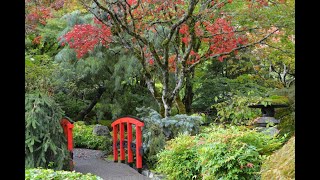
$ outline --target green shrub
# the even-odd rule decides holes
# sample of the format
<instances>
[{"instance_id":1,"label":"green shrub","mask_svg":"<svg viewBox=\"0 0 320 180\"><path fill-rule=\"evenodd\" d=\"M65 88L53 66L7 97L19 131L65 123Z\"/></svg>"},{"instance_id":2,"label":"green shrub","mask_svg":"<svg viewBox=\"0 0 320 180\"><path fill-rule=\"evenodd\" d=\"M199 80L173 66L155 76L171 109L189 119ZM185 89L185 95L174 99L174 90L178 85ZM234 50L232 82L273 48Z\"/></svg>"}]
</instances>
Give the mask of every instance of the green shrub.
<instances>
[{"instance_id":1,"label":"green shrub","mask_svg":"<svg viewBox=\"0 0 320 180\"><path fill-rule=\"evenodd\" d=\"M90 173L84 174L78 172L70 171L55 171L51 169L31 168L33 169L25 169L25 180L50 180L55 179L59 180L66 179L87 180L102 180L102 178L98 176L94 175Z\"/></svg>"},{"instance_id":2,"label":"green shrub","mask_svg":"<svg viewBox=\"0 0 320 180\"><path fill-rule=\"evenodd\" d=\"M256 104L262 104L266 106L272 104L288 104L288 98L284 96L272 95L268 97L254 96L252 96L249 92L246 96L240 95L233 95L229 100L217 103L212 106L217 109L217 116L216 121L220 121L239 125L247 125L253 122L250 122L256 118L256 117L261 116L261 110L256 108L250 108L249 105Z\"/></svg>"},{"instance_id":3,"label":"green shrub","mask_svg":"<svg viewBox=\"0 0 320 180\"><path fill-rule=\"evenodd\" d=\"M156 124L145 124L145 126L143 129L143 146L144 150L143 159L143 163L147 165L149 169L150 168L154 168L156 161L157 163L157 158L156 154L161 151L164 147L166 142L166 138L164 134L162 129Z\"/></svg>"},{"instance_id":4,"label":"green shrub","mask_svg":"<svg viewBox=\"0 0 320 180\"><path fill-rule=\"evenodd\" d=\"M283 96L284 96L288 98L288 107L286 108L280 108L276 109L276 111L275 118L280 120L280 125L279 123L278 127L280 131L280 135L287 134L289 139L295 132L295 87L294 85L287 88L285 88L277 90L273 93Z\"/></svg>"},{"instance_id":5,"label":"green shrub","mask_svg":"<svg viewBox=\"0 0 320 180\"><path fill-rule=\"evenodd\" d=\"M199 157L197 154L195 146L196 142L193 136L182 134L177 137L167 142L165 149L160 152L157 156L158 156L159 160L156 167L156 171L161 172L166 174L168 179L200 179L200 172L201 170L197 164Z\"/></svg>"},{"instance_id":6,"label":"green shrub","mask_svg":"<svg viewBox=\"0 0 320 180\"><path fill-rule=\"evenodd\" d=\"M282 148L275 152L270 156L262 163L261 172L261 179L263 180L276 179L284 179L288 180L295 179L295 136L292 136L289 140Z\"/></svg>"},{"instance_id":7,"label":"green shrub","mask_svg":"<svg viewBox=\"0 0 320 180\"><path fill-rule=\"evenodd\" d=\"M251 96L253 97L246 96L242 96L234 95L228 100L214 104L213 106L217 111L217 115L215 119L215 121L225 122L233 124L241 125L248 124L248 122L256 117L258 117L261 113L258 109L254 108L249 108L248 105L259 102L262 98L258 96Z\"/></svg>"},{"instance_id":8,"label":"green shrub","mask_svg":"<svg viewBox=\"0 0 320 180\"><path fill-rule=\"evenodd\" d=\"M178 114L174 116L163 118L161 116L158 112L150 108L146 108L142 107L143 108L137 108L138 113L137 115L145 124L144 130L146 131L148 128L149 124L158 125L160 129L162 129L164 134L167 139L171 139L178 136L179 133L188 134L194 135L200 132L200 125L201 125L203 121L203 117L196 115L189 116L185 114Z\"/></svg>"},{"instance_id":9,"label":"green shrub","mask_svg":"<svg viewBox=\"0 0 320 180\"><path fill-rule=\"evenodd\" d=\"M59 170L65 168L62 166L66 165L70 158L70 156L66 146L67 145L65 136L62 128L60 124L60 121L63 116L63 112L59 106L48 95L37 93L32 94L26 94L25 99L25 166L28 168L42 167L47 168L49 164L49 162L53 162L53 168Z\"/></svg>"},{"instance_id":10,"label":"green shrub","mask_svg":"<svg viewBox=\"0 0 320 180\"><path fill-rule=\"evenodd\" d=\"M75 147L82 148L95 149L107 151L107 153L111 152L112 151L111 147L112 143L112 139L106 136L98 136L94 134L93 133L93 129L95 125L85 125L85 122L83 121L78 121L74 123L73 133L73 137L75 145Z\"/></svg>"},{"instance_id":11,"label":"green shrub","mask_svg":"<svg viewBox=\"0 0 320 180\"><path fill-rule=\"evenodd\" d=\"M218 126L211 125L210 127L206 127L203 131L203 133L199 136L202 136L208 138L216 138L221 140L222 141L237 141L251 145L256 147L260 155L269 155L276 150L279 149L285 140L285 137L275 137L262 133L258 132L255 130L250 129L244 126L227 126L227 128L222 128ZM216 140L212 139L212 141L218 141Z\"/></svg>"},{"instance_id":12,"label":"green shrub","mask_svg":"<svg viewBox=\"0 0 320 180\"><path fill-rule=\"evenodd\" d=\"M159 161L155 170L166 174L169 179L259 179L259 174L261 163L265 156L280 147L284 139L270 136L244 127L228 126L224 128L221 126L213 126L205 128L204 132L195 136L185 135L181 135L167 142L164 150L157 154Z\"/></svg>"},{"instance_id":13,"label":"green shrub","mask_svg":"<svg viewBox=\"0 0 320 180\"><path fill-rule=\"evenodd\" d=\"M251 179L254 180L258 179L258 174L260 167L261 157L255 147L247 144L236 141L229 142L212 142L214 143L207 142L198 148L199 163L201 167L201 173L202 179L240 179L247 180Z\"/></svg>"},{"instance_id":14,"label":"green shrub","mask_svg":"<svg viewBox=\"0 0 320 180\"><path fill-rule=\"evenodd\" d=\"M138 116L145 124L142 130L143 138L144 159L144 163L146 163L149 168L153 168L156 162L157 162L157 158L156 154L165 147L165 140L171 139L178 136L179 133L188 134L194 135L200 132L200 126L202 122L202 117L194 115L190 116L184 114L172 116L171 117L163 118L161 116L158 112L150 108L146 108L142 107L143 108L137 108Z\"/></svg>"}]
</instances>

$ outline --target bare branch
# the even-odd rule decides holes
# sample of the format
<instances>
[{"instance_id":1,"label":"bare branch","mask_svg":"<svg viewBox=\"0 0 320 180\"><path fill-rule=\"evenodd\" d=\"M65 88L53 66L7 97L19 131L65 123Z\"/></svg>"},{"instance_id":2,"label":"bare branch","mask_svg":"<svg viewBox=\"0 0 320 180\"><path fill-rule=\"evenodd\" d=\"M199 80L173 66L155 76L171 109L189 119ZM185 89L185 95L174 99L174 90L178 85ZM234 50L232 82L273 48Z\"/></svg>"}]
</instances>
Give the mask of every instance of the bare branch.
<instances>
[{"instance_id":1,"label":"bare branch","mask_svg":"<svg viewBox=\"0 0 320 180\"><path fill-rule=\"evenodd\" d=\"M172 22L171 18L170 20L162 21L154 21L150 23L150 26L152 26L156 24L163 24Z\"/></svg>"}]
</instances>

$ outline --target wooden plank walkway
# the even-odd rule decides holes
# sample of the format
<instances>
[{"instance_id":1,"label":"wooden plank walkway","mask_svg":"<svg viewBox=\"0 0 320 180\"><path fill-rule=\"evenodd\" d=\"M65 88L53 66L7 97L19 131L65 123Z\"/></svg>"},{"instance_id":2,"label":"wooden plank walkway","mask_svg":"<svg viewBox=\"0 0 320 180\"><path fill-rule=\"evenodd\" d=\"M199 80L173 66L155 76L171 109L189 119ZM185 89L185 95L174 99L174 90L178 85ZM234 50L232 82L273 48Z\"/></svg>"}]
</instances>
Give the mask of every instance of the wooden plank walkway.
<instances>
[{"instance_id":1,"label":"wooden plank walkway","mask_svg":"<svg viewBox=\"0 0 320 180\"><path fill-rule=\"evenodd\" d=\"M85 174L89 173L97 175L105 180L147 180L151 178L149 178L140 174L137 171L126 164L120 163L115 163L111 161L106 160L102 157L103 155L102 151L98 150L93 150L77 148L74 148L73 153L74 162L75 164L74 169L76 172L80 172Z\"/></svg>"}]
</instances>

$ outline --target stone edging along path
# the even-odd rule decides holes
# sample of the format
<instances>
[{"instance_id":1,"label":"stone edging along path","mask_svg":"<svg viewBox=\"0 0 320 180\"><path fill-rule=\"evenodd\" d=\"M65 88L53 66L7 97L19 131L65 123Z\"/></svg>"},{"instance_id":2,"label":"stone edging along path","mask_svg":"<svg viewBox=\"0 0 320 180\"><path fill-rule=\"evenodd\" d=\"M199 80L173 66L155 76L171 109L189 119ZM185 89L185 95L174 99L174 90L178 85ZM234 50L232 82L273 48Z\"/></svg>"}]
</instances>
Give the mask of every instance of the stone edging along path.
<instances>
[{"instance_id":1,"label":"stone edging along path","mask_svg":"<svg viewBox=\"0 0 320 180\"><path fill-rule=\"evenodd\" d=\"M75 165L74 164L74 169L76 172L80 172L84 174L89 173L94 174L104 179L105 180L147 180L151 178L149 178L139 173L134 169L127 165L122 163L114 163L113 161L105 160L103 157L103 152L99 150L94 150L78 148L74 148L73 153L73 157Z\"/></svg>"}]
</instances>

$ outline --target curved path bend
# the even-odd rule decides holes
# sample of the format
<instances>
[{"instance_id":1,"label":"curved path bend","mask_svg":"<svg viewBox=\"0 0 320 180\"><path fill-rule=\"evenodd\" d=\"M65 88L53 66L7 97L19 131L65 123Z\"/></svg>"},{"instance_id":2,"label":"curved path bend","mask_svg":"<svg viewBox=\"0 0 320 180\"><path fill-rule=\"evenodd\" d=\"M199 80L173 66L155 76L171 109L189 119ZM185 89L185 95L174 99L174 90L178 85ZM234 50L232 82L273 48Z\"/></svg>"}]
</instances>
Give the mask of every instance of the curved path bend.
<instances>
[{"instance_id":1,"label":"curved path bend","mask_svg":"<svg viewBox=\"0 0 320 180\"><path fill-rule=\"evenodd\" d=\"M80 172L84 174L89 173L94 174L104 179L105 180L147 180L151 178L149 178L137 172L137 171L126 164L120 163L113 163L115 162L109 160L105 160L103 157L103 152L99 150L94 150L78 148L74 148L73 153L73 158L75 165L74 164L74 169L76 172Z\"/></svg>"}]
</instances>

